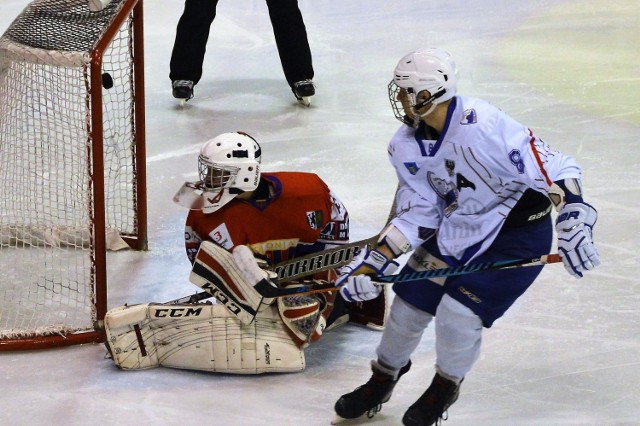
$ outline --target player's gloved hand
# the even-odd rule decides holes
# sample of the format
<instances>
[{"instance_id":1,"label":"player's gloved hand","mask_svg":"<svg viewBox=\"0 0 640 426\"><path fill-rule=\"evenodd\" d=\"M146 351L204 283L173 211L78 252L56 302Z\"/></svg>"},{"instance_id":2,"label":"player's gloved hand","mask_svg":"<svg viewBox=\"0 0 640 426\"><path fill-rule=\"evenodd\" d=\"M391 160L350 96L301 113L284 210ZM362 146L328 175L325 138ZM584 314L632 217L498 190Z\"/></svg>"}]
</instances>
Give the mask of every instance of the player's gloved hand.
<instances>
[{"instance_id":1,"label":"player's gloved hand","mask_svg":"<svg viewBox=\"0 0 640 426\"><path fill-rule=\"evenodd\" d=\"M601 263L599 254L592 240L592 233L593 227L597 219L597 212L591 205L584 203L579 202L566 204L560 211L556 223L556 229L558 236L558 249L563 261L565 267L569 273L577 278L582 277L584 271L593 269Z\"/></svg>"},{"instance_id":2,"label":"player's gloved hand","mask_svg":"<svg viewBox=\"0 0 640 426\"><path fill-rule=\"evenodd\" d=\"M336 280L335 285L340 288L340 292L344 299L351 302L370 300L375 298L380 294L382 290L381 286L374 283L369 275L361 275L364 274L374 274L378 276L385 276L390 275L400 266L394 260L390 260L378 250L370 250L366 245L351 263L340 270L340 274Z\"/></svg>"}]
</instances>

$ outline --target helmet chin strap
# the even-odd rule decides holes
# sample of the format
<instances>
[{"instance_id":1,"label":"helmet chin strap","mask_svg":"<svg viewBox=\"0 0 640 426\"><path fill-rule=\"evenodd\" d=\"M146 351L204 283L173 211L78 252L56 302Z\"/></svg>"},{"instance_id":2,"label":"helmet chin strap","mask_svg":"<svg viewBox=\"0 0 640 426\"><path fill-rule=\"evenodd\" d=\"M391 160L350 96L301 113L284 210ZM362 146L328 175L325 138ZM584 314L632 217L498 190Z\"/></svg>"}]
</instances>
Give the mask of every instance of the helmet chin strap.
<instances>
[{"instance_id":1,"label":"helmet chin strap","mask_svg":"<svg viewBox=\"0 0 640 426\"><path fill-rule=\"evenodd\" d=\"M418 126L420 119L424 119L426 117L434 111L437 105L434 101L441 97L446 93L445 88L440 90L425 100L419 103L416 103L412 108L415 113L414 118L414 127ZM430 104L431 104L427 111L423 113L418 113L418 109L419 110L425 107Z\"/></svg>"},{"instance_id":2,"label":"helmet chin strap","mask_svg":"<svg viewBox=\"0 0 640 426\"><path fill-rule=\"evenodd\" d=\"M422 114L418 113L415 107L412 107L413 112L412 116L405 116L405 120L404 120L407 125L411 125L413 128L417 128L421 120L426 118L430 114L434 111L437 105L432 103L428 110Z\"/></svg>"},{"instance_id":3,"label":"helmet chin strap","mask_svg":"<svg viewBox=\"0 0 640 426\"><path fill-rule=\"evenodd\" d=\"M420 118L424 118L430 114L434 111L437 105L438 104L432 103L429 109L425 112L421 114L419 114Z\"/></svg>"}]
</instances>

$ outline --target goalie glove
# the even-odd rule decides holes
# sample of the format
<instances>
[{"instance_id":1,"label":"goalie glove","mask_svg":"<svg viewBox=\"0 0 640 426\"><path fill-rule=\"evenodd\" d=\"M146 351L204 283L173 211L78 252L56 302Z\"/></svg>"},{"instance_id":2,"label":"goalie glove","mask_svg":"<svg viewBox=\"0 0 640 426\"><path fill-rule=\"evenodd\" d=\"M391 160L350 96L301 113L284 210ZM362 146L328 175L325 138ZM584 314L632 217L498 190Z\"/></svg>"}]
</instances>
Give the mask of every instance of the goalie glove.
<instances>
[{"instance_id":1,"label":"goalie glove","mask_svg":"<svg viewBox=\"0 0 640 426\"><path fill-rule=\"evenodd\" d=\"M379 284L375 283L369 275L363 275L361 274L374 273L378 276L385 276L393 274L399 266L394 260L390 260L378 250L372 250L366 245L351 263L341 269L340 274L335 283L336 287L340 287L340 292L344 299L350 302L359 302L374 299L381 293L382 289Z\"/></svg>"},{"instance_id":2,"label":"goalie glove","mask_svg":"<svg viewBox=\"0 0 640 426\"><path fill-rule=\"evenodd\" d=\"M580 202L566 204L560 209L556 224L556 229L558 236L558 249L562 258L565 268L570 274L577 278L583 277L583 272L596 268L600 263L600 256L593 242L592 235L594 225L597 219L597 212L591 205Z\"/></svg>"},{"instance_id":3,"label":"goalie glove","mask_svg":"<svg viewBox=\"0 0 640 426\"><path fill-rule=\"evenodd\" d=\"M300 296L290 296L278 298L277 303L278 310L285 326L289 334L296 345L301 348L305 348L311 342L319 339L323 332L326 325L326 321L322 314L323 307L319 296L313 295L302 295Z\"/></svg>"}]
</instances>

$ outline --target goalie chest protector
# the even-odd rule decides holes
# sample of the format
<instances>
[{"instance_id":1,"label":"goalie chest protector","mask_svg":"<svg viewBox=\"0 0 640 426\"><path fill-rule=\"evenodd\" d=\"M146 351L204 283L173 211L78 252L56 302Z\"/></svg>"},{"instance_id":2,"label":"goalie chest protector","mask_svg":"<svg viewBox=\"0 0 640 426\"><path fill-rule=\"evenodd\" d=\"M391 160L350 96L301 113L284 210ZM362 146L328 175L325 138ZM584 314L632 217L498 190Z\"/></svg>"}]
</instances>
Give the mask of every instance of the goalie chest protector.
<instances>
[{"instance_id":1,"label":"goalie chest protector","mask_svg":"<svg viewBox=\"0 0 640 426\"><path fill-rule=\"evenodd\" d=\"M263 173L261 178L270 182L275 192L269 201L233 201L214 213L206 215L200 211L192 210L187 219L187 225L201 236L208 236L215 242L228 249L240 245L249 245L254 252L267 256L272 262L278 262L292 258L298 244L314 244L319 238L324 227L331 218L332 210L332 200L328 186L316 174L299 172L279 172L275 173Z\"/></svg>"}]
</instances>

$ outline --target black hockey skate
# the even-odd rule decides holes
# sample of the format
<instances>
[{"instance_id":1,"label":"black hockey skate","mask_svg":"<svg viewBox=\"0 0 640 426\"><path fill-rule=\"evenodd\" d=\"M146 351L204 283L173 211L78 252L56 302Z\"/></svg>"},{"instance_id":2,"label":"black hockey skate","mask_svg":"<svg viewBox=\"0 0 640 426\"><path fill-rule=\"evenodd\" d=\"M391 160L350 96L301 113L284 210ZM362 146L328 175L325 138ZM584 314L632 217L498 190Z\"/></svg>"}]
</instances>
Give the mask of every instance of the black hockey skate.
<instances>
[{"instance_id":1,"label":"black hockey skate","mask_svg":"<svg viewBox=\"0 0 640 426\"><path fill-rule=\"evenodd\" d=\"M292 87L292 91L299 103L305 106L310 106L310 97L315 95L315 85L311 79L307 79L301 81L295 82Z\"/></svg>"},{"instance_id":2,"label":"black hockey skate","mask_svg":"<svg viewBox=\"0 0 640 426\"><path fill-rule=\"evenodd\" d=\"M194 86L194 82L190 80L176 80L172 82L172 91L173 97L181 101L182 104L187 101L194 97L194 93L193 88Z\"/></svg>"},{"instance_id":3,"label":"black hockey skate","mask_svg":"<svg viewBox=\"0 0 640 426\"><path fill-rule=\"evenodd\" d=\"M441 419L446 421L446 410L458 399L459 393L460 385L436 373L429 388L425 391L415 403L411 405L404 415L402 421L405 426L429 426L438 423Z\"/></svg>"},{"instance_id":4,"label":"black hockey skate","mask_svg":"<svg viewBox=\"0 0 640 426\"><path fill-rule=\"evenodd\" d=\"M372 369L373 373L368 382L357 388L352 392L341 396L334 406L336 413L339 417L334 423L335 424L344 419L354 419L366 414L368 418L371 418L380 411L383 403L389 401L393 390L400 377L410 369L411 364L410 360L398 373L394 375L391 370L384 367L377 362L372 362Z\"/></svg>"}]
</instances>

